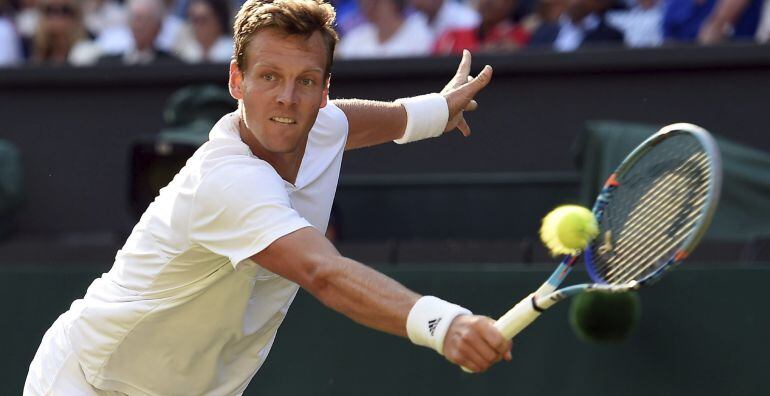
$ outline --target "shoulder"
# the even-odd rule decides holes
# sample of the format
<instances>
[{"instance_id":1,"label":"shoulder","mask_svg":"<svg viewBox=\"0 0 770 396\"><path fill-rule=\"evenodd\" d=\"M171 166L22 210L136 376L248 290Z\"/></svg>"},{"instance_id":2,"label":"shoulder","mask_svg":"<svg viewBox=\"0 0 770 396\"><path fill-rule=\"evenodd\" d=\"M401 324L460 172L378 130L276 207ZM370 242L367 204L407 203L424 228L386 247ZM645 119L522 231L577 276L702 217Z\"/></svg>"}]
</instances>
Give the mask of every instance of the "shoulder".
<instances>
[{"instance_id":1,"label":"shoulder","mask_svg":"<svg viewBox=\"0 0 770 396\"><path fill-rule=\"evenodd\" d=\"M203 165L207 168L202 172L194 194L195 199L199 206L211 208L215 207L227 209L233 209L261 202L274 202L284 205L289 205L289 198L283 181L274 169L266 162L256 158L243 156L233 156L226 159L203 159L209 163Z\"/></svg>"},{"instance_id":2,"label":"shoulder","mask_svg":"<svg viewBox=\"0 0 770 396\"><path fill-rule=\"evenodd\" d=\"M334 134L347 135L349 126L347 117L343 111L330 100L328 100L326 106L320 109L312 130L318 130L320 131Z\"/></svg>"}]
</instances>

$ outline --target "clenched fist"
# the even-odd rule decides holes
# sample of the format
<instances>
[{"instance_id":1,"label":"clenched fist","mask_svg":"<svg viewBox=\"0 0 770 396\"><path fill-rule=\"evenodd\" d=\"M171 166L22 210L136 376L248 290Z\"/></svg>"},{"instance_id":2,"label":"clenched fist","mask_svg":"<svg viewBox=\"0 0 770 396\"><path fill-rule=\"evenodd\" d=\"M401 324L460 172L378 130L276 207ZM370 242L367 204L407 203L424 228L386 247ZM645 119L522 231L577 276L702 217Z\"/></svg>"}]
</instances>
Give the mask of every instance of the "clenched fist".
<instances>
[{"instance_id":1,"label":"clenched fist","mask_svg":"<svg viewBox=\"0 0 770 396\"><path fill-rule=\"evenodd\" d=\"M477 373L485 371L495 363L503 359L510 361L512 357L511 352L512 342L504 338L502 334L493 326L494 320L488 317L473 315L462 315L455 318L449 328L444 340L443 352L445 357L452 362Z\"/></svg>"}]
</instances>

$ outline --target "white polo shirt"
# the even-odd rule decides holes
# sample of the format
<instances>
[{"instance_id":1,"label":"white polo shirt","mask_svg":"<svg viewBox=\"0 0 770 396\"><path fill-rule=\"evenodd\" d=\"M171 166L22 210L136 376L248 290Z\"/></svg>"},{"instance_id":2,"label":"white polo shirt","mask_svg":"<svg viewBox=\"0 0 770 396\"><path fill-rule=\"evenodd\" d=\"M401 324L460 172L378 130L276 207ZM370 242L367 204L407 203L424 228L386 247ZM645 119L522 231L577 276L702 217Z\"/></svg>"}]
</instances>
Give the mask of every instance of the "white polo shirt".
<instances>
[{"instance_id":1,"label":"white polo shirt","mask_svg":"<svg viewBox=\"0 0 770 396\"><path fill-rule=\"evenodd\" d=\"M149 207L120 251L111 270L92 283L83 299L74 302L69 312L62 316L68 336L88 381L98 388L136 395L236 395L242 393L267 356L280 325L298 289L298 285L268 271L249 259L282 236L304 227L313 226L325 232L338 179L348 128L347 119L341 110L330 102L320 113L311 132L295 185L285 182L269 164L254 156L238 135L238 114L225 115L212 129L209 141L200 148Z\"/></svg>"}]
</instances>

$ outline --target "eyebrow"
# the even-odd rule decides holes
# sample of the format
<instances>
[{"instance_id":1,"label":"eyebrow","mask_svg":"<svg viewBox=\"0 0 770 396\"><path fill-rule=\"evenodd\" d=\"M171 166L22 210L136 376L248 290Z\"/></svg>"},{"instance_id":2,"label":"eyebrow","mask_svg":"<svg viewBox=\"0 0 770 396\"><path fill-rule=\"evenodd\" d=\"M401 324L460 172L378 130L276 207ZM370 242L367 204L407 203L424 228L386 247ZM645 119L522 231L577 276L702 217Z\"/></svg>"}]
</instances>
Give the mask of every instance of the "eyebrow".
<instances>
[{"instance_id":1,"label":"eyebrow","mask_svg":"<svg viewBox=\"0 0 770 396\"><path fill-rule=\"evenodd\" d=\"M262 62L257 61L253 66L254 68L263 67L272 69L276 70L280 70L280 68L270 63ZM300 74L310 72L317 72L323 74L324 74L324 68L314 67L312 68L306 69L300 72Z\"/></svg>"}]
</instances>

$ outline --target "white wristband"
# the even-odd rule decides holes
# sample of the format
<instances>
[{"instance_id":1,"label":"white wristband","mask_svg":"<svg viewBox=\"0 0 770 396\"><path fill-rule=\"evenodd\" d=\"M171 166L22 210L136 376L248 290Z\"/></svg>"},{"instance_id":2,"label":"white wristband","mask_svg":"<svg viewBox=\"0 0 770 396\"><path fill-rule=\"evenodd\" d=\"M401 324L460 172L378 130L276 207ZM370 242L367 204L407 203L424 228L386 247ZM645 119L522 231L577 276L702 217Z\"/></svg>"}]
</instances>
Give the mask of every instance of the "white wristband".
<instances>
[{"instance_id":1,"label":"white wristband","mask_svg":"<svg viewBox=\"0 0 770 396\"><path fill-rule=\"evenodd\" d=\"M455 304L450 303L433 296L422 296L415 304L410 311L407 320L407 333L410 340L415 344L432 348L443 355L443 346L445 336L453 320L460 315L470 315L471 311Z\"/></svg>"},{"instance_id":2,"label":"white wristband","mask_svg":"<svg viewBox=\"0 0 770 396\"><path fill-rule=\"evenodd\" d=\"M400 138L393 141L398 144L403 144L416 141L439 136L442 134L448 122L449 112L447 101L441 94L433 93L415 97L398 99L396 102L402 105L405 109L407 113L407 122L405 134Z\"/></svg>"}]
</instances>

